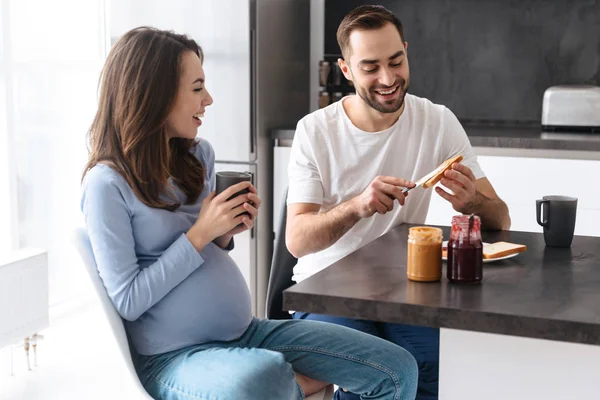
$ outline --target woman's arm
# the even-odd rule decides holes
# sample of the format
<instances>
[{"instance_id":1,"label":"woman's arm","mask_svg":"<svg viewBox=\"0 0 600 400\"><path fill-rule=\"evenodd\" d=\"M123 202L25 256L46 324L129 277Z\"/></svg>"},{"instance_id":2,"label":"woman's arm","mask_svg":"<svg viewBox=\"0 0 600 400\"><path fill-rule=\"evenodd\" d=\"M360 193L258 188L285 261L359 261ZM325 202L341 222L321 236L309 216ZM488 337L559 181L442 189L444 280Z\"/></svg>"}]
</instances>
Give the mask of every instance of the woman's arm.
<instances>
[{"instance_id":1,"label":"woman's arm","mask_svg":"<svg viewBox=\"0 0 600 400\"><path fill-rule=\"evenodd\" d=\"M107 292L119 314L126 320L134 321L161 299L195 270L205 262L184 233L175 238L173 242L153 264L141 270L137 259L131 221L132 216L114 177L88 174L82 201L82 207L98 270Z\"/></svg>"},{"instance_id":2,"label":"woman's arm","mask_svg":"<svg viewBox=\"0 0 600 400\"><path fill-rule=\"evenodd\" d=\"M233 244L232 240L233 238L233 234L225 234L215 239L213 242L222 249L227 250L229 251L233 249Z\"/></svg>"}]
</instances>

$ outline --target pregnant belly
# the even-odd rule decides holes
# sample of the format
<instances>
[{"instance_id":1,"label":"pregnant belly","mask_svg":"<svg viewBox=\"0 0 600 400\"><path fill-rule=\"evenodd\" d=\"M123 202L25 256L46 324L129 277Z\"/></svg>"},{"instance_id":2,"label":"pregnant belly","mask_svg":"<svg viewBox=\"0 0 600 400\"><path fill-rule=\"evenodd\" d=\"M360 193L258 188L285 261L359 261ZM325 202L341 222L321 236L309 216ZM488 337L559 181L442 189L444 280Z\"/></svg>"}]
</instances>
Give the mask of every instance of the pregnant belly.
<instances>
[{"instance_id":1,"label":"pregnant belly","mask_svg":"<svg viewBox=\"0 0 600 400\"><path fill-rule=\"evenodd\" d=\"M171 331L171 335L175 337L182 335L189 339L191 335L196 343L214 340L230 340L236 338L243 333L252 319L251 302L250 294L246 283L236 264L225 252L213 245L209 245L201 254L205 262L150 310L153 317L162 319L161 325L167 324L164 329Z\"/></svg>"}]
</instances>

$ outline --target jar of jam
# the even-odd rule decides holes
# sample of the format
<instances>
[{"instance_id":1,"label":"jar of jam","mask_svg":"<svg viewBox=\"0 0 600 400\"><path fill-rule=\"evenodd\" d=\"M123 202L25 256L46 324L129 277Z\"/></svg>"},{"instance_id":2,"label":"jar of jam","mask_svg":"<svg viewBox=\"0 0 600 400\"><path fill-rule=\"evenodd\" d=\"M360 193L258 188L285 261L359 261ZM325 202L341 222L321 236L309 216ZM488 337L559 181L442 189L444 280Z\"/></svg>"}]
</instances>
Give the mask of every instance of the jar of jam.
<instances>
[{"instance_id":1,"label":"jar of jam","mask_svg":"<svg viewBox=\"0 0 600 400\"><path fill-rule=\"evenodd\" d=\"M442 272L442 246L443 234L442 230L438 228L421 226L423 227L413 227L409 229L407 259L407 276L410 280L423 282L440 281Z\"/></svg>"},{"instance_id":2,"label":"jar of jam","mask_svg":"<svg viewBox=\"0 0 600 400\"><path fill-rule=\"evenodd\" d=\"M480 217L473 215L461 215L452 217L452 224L450 238L447 251L447 278L450 282L463 283L478 283L482 280L483 246L481 236L481 226Z\"/></svg>"}]
</instances>

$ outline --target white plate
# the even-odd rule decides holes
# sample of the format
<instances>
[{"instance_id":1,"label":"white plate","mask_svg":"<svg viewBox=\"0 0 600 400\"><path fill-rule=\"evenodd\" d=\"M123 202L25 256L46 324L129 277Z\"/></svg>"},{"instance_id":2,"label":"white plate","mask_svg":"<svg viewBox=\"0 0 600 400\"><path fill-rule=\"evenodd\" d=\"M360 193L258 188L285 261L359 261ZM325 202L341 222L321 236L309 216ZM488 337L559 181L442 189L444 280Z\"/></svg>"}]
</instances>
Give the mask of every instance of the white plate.
<instances>
[{"instance_id":1,"label":"white plate","mask_svg":"<svg viewBox=\"0 0 600 400\"><path fill-rule=\"evenodd\" d=\"M509 255L501 257L489 259L483 259L483 263L488 263L497 261L511 258L516 256L520 253L514 253ZM443 241L442 247L447 247L448 241ZM489 245L489 243L483 241L483 245ZM447 259L446 257L442 256L442 260L446 261Z\"/></svg>"}]
</instances>

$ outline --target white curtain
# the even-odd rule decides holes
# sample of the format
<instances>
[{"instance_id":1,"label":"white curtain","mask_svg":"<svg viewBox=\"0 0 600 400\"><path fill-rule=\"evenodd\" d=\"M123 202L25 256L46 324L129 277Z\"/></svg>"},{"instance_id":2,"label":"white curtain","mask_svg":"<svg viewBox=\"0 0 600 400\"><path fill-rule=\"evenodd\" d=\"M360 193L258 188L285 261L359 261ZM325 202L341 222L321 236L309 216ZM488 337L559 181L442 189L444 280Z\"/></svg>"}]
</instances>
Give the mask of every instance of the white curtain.
<instances>
[{"instance_id":1,"label":"white curtain","mask_svg":"<svg viewBox=\"0 0 600 400\"><path fill-rule=\"evenodd\" d=\"M5 254L16 246L14 238L17 234L16 201L14 162L9 151L9 142L11 138L8 133L12 131L9 116L13 113L8 109L11 105L10 98L12 97L11 88L8 84L13 80L10 77L10 50L8 38L3 28L7 25L8 17L8 10L5 6L5 0L1 0L2 7L0 9L0 36L0 255Z\"/></svg>"},{"instance_id":2,"label":"white curtain","mask_svg":"<svg viewBox=\"0 0 600 400\"><path fill-rule=\"evenodd\" d=\"M85 136L97 107L97 85L100 71L107 51L108 37L105 31L106 22L104 0L0 0L2 17L0 28L1 45L0 52L0 130L0 211L2 251L8 247L40 247L48 250L50 301L51 306L86 295L88 287L87 279L70 241L72 228L82 222L79 207L81 172L87 158Z\"/></svg>"}]
</instances>

